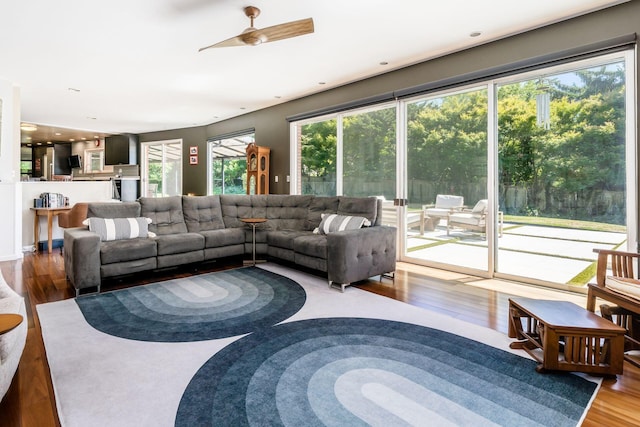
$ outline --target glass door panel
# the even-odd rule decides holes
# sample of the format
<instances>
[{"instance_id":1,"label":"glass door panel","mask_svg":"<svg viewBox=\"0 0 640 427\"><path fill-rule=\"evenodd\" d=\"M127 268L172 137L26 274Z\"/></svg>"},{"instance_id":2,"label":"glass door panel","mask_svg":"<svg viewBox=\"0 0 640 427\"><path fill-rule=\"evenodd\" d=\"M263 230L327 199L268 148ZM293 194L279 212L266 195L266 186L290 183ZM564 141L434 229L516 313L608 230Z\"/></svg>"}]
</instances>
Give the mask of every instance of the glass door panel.
<instances>
[{"instance_id":1,"label":"glass door panel","mask_svg":"<svg viewBox=\"0 0 640 427\"><path fill-rule=\"evenodd\" d=\"M298 193L322 196L335 196L337 191L337 120L336 118L298 125L297 145L299 150L298 157L300 161L300 177Z\"/></svg>"},{"instance_id":2,"label":"glass door panel","mask_svg":"<svg viewBox=\"0 0 640 427\"><path fill-rule=\"evenodd\" d=\"M395 197L396 191L396 106L389 108L377 109L342 117L342 183L343 189L342 194L355 197L380 196L391 202Z\"/></svg>"},{"instance_id":3,"label":"glass door panel","mask_svg":"<svg viewBox=\"0 0 640 427\"><path fill-rule=\"evenodd\" d=\"M527 79L498 86L499 210L505 214L504 236L498 240L496 274L525 277L529 281L583 287L595 274L595 248L626 248L627 232L626 144L625 129L625 62L620 60L588 67L535 75Z\"/></svg>"},{"instance_id":4,"label":"glass door panel","mask_svg":"<svg viewBox=\"0 0 640 427\"><path fill-rule=\"evenodd\" d=\"M153 143L143 143L141 151L142 153L142 194L148 197L162 197L178 195L182 194L182 141L164 141Z\"/></svg>"},{"instance_id":5,"label":"glass door panel","mask_svg":"<svg viewBox=\"0 0 640 427\"><path fill-rule=\"evenodd\" d=\"M427 265L441 266L446 265L488 272L488 255L487 222L489 218L487 150L487 89L476 89L416 100L406 103L407 174L406 181L406 229L403 259Z\"/></svg>"}]
</instances>

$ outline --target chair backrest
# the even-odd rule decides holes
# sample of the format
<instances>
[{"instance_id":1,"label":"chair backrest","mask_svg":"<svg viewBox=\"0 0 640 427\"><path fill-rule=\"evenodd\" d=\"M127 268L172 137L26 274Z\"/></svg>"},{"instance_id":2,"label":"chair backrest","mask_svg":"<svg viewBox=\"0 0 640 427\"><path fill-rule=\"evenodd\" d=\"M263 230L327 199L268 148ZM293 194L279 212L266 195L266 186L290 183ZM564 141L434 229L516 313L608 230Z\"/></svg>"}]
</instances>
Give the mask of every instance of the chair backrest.
<instances>
[{"instance_id":1,"label":"chair backrest","mask_svg":"<svg viewBox=\"0 0 640 427\"><path fill-rule=\"evenodd\" d=\"M436 198L435 208L445 208L445 209L462 207L464 203L464 199L463 196L449 195L444 195L438 194Z\"/></svg>"},{"instance_id":2,"label":"chair backrest","mask_svg":"<svg viewBox=\"0 0 640 427\"><path fill-rule=\"evenodd\" d=\"M83 202L74 204L72 208L67 212L60 213L58 216L58 223L59 227L64 228L68 228L81 227L83 226L82 222L87 218L88 207L88 203L81 203Z\"/></svg>"},{"instance_id":3,"label":"chair backrest","mask_svg":"<svg viewBox=\"0 0 640 427\"><path fill-rule=\"evenodd\" d=\"M480 199L476 204L472 210L472 213L481 214L482 214L486 213L488 206L488 200L486 199Z\"/></svg>"}]
</instances>

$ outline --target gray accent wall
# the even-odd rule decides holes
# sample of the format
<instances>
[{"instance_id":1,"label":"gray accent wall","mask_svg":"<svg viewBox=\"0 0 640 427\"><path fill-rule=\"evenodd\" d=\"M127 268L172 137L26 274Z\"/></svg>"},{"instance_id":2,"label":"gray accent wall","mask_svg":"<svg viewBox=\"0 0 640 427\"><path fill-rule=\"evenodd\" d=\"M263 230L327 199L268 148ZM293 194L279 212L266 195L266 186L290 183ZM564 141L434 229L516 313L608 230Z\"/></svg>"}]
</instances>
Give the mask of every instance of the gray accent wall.
<instances>
[{"instance_id":1,"label":"gray accent wall","mask_svg":"<svg viewBox=\"0 0 640 427\"><path fill-rule=\"evenodd\" d=\"M249 128L255 128L256 144L271 147L271 173L270 192L276 194L289 194L289 185L284 178L289 174L289 124L286 117L402 89L513 63L535 57L588 45L623 36L640 33L640 1L632 1L565 21L444 56L319 93L202 127L150 133L140 135L140 142L178 138L184 139L184 193L206 194L206 138ZM195 166L188 165L188 145L198 145L200 155L199 165ZM273 175L280 175L278 184L273 181ZM640 87L637 69L636 87ZM640 109L636 98L636 112Z\"/></svg>"}]
</instances>

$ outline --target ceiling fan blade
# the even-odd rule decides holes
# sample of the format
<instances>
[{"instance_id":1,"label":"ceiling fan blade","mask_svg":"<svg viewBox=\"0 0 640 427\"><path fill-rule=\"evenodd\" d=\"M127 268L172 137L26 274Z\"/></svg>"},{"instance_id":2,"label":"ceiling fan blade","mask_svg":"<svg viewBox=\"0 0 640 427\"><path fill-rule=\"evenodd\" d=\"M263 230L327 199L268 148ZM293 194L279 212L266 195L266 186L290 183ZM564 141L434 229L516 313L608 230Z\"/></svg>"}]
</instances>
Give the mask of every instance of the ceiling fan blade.
<instances>
[{"instance_id":1,"label":"ceiling fan blade","mask_svg":"<svg viewBox=\"0 0 640 427\"><path fill-rule=\"evenodd\" d=\"M267 38L266 42L271 42L308 34L314 32L314 25L312 17L273 26L258 30Z\"/></svg>"},{"instance_id":2,"label":"ceiling fan blade","mask_svg":"<svg viewBox=\"0 0 640 427\"><path fill-rule=\"evenodd\" d=\"M239 35L217 43L209 46L203 47L198 50L198 52L200 52L207 49L213 48L226 47L243 46L246 44L245 43L241 37L243 35Z\"/></svg>"}]
</instances>

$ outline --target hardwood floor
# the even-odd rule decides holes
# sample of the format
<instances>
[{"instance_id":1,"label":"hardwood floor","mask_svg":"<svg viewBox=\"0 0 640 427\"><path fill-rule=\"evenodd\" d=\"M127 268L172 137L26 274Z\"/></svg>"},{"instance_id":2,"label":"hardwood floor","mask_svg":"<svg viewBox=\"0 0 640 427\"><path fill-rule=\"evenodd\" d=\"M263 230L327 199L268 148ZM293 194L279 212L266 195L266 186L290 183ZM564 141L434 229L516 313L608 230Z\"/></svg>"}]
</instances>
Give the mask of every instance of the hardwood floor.
<instances>
[{"instance_id":1,"label":"hardwood floor","mask_svg":"<svg viewBox=\"0 0 640 427\"><path fill-rule=\"evenodd\" d=\"M60 425L56 411L56 406L36 309L37 304L72 298L75 294L65 280L63 257L56 251L52 254L26 254L23 261L0 262L0 269L6 281L19 293L25 297L28 319L28 332L27 341L18 372L8 393L0 404L0 427L44 427ZM496 280L485 279L407 264L399 262L394 285L390 280L365 282L357 286L363 289L479 325L507 333L507 322L508 298L515 295L536 298L569 300L584 307L587 301L584 296ZM624 374L613 379L605 379L584 422L583 426L640 426L640 370L625 361ZM195 270L177 269L104 283L103 290L108 290L194 274ZM239 262L224 265L212 264L198 267L198 273L239 266Z\"/></svg>"}]
</instances>

